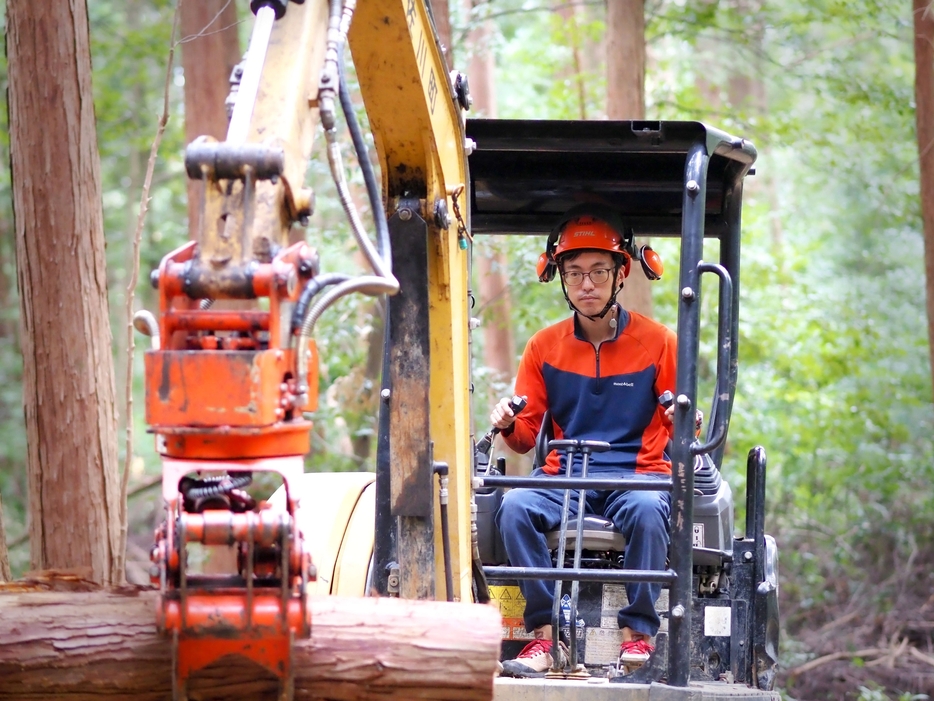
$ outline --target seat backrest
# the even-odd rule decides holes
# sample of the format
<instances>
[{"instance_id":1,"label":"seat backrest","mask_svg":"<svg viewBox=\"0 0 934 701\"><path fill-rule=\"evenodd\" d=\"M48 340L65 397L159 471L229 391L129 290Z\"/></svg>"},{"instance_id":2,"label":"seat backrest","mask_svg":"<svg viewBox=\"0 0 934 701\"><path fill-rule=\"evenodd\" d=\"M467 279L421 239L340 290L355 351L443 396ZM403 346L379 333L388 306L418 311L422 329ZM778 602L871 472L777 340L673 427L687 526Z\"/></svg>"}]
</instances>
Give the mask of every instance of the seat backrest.
<instances>
[{"instance_id":1,"label":"seat backrest","mask_svg":"<svg viewBox=\"0 0 934 701\"><path fill-rule=\"evenodd\" d=\"M542 423L536 439L532 468L536 469L544 465L549 452L548 447L549 442L554 438L554 433L550 410L546 410L542 418Z\"/></svg>"}]
</instances>

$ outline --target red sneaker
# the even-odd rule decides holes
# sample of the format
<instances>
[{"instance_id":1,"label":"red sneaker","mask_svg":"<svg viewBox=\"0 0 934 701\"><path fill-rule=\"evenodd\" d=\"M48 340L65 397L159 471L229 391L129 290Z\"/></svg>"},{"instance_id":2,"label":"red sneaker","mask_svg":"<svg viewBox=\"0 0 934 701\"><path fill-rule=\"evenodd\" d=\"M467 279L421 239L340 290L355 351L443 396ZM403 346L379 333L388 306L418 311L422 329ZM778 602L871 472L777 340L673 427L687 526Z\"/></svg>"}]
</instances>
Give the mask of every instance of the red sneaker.
<instances>
[{"instance_id":1,"label":"red sneaker","mask_svg":"<svg viewBox=\"0 0 934 701\"><path fill-rule=\"evenodd\" d=\"M546 672L553 666L554 662L552 654L552 639L535 639L525 646L515 659L504 661L501 675L511 677L544 677ZM559 655L567 656L563 642L559 642Z\"/></svg>"},{"instance_id":2,"label":"red sneaker","mask_svg":"<svg viewBox=\"0 0 934 701\"><path fill-rule=\"evenodd\" d=\"M649 658L655 649L645 638L636 640L624 641L621 645L618 663L619 668L625 667L630 672L642 666Z\"/></svg>"}]
</instances>

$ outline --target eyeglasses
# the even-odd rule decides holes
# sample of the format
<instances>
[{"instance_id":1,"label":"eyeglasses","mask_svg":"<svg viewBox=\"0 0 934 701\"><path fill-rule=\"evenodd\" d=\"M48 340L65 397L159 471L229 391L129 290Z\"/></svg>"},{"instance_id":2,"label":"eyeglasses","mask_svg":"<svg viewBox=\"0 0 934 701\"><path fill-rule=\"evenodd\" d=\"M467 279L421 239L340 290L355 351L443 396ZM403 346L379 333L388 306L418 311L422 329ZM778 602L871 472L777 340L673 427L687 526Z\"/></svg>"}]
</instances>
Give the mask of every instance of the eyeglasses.
<instances>
[{"instance_id":1,"label":"eyeglasses","mask_svg":"<svg viewBox=\"0 0 934 701\"><path fill-rule=\"evenodd\" d=\"M588 277L594 285L599 285L607 282L610 276L611 269L596 269L586 273L576 271L566 272L562 273L562 278L567 286L578 286L582 284L584 277Z\"/></svg>"}]
</instances>

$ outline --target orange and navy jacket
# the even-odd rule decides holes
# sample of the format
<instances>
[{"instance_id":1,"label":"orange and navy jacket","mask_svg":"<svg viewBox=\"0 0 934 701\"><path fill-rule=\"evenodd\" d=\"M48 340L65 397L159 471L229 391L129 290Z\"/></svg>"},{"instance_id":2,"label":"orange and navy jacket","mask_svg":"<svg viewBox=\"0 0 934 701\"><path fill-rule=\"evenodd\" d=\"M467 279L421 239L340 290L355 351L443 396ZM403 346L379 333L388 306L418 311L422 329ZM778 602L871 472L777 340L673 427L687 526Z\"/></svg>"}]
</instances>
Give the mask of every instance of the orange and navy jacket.
<instances>
[{"instance_id":1,"label":"orange and navy jacket","mask_svg":"<svg viewBox=\"0 0 934 701\"><path fill-rule=\"evenodd\" d=\"M528 396L528 403L510 428L502 432L505 441L515 452L524 453L533 448L546 409L550 409L555 438L585 439L607 441L611 447L607 452L592 454L587 474L626 471L670 474L671 466L665 449L671 436L672 427L657 399L666 390L674 392L676 373L676 334L665 326L637 313L620 310L619 324L615 338L603 342L597 348L584 338L575 315L536 333L529 341L521 359L516 381L515 394ZM559 456L552 450L543 468L548 474L557 474L561 466Z\"/></svg>"}]
</instances>

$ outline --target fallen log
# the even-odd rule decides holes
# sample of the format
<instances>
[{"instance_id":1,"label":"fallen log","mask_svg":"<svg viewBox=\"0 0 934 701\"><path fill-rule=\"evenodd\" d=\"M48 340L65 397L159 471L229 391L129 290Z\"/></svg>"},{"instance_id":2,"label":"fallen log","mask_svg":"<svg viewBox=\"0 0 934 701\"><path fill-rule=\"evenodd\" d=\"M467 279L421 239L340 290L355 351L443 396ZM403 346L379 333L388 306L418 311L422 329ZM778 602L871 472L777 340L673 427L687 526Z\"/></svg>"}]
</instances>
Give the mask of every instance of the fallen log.
<instances>
[{"instance_id":1,"label":"fallen log","mask_svg":"<svg viewBox=\"0 0 934 701\"><path fill-rule=\"evenodd\" d=\"M318 597L310 599L311 638L297 641L294 650L295 698L337 701L436 699L443 701L471 701L491 698L501 632L499 612L484 605L377 598ZM0 587L0 701L101 701L164 701L171 698L171 641L158 634L155 626L156 592L142 587L87 591L31 591L9 584ZM278 683L273 675L243 658L227 657L194 674L187 689L190 701L261 701L276 699Z\"/></svg>"}]
</instances>

